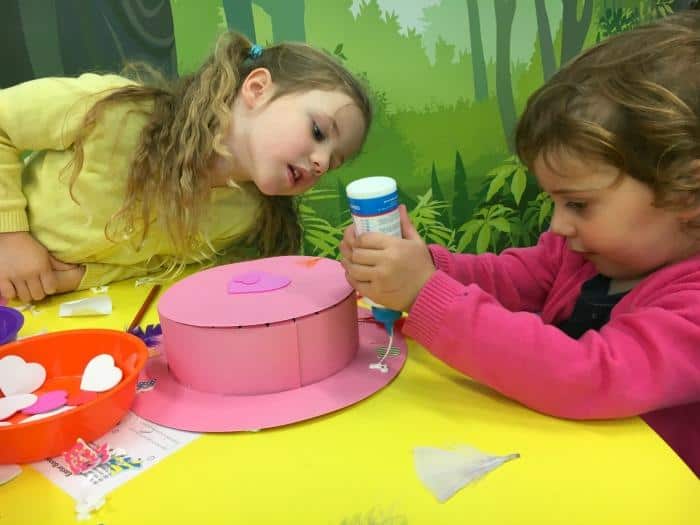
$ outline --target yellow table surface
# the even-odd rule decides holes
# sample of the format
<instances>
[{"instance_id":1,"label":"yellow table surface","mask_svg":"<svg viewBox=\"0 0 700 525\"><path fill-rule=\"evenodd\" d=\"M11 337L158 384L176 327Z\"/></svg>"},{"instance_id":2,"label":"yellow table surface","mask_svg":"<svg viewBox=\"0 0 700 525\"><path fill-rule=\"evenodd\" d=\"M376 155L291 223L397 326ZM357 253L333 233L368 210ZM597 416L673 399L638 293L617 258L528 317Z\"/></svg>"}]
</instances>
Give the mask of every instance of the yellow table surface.
<instances>
[{"instance_id":1,"label":"yellow table surface","mask_svg":"<svg viewBox=\"0 0 700 525\"><path fill-rule=\"evenodd\" d=\"M109 494L105 507L82 523L112 525L196 523L213 524L455 524L700 524L700 482L664 442L638 418L599 422L573 422L540 415L456 373L411 341L406 365L396 380L377 394L349 408L298 424L259 432L205 435ZM464 443L494 454L520 453L521 457L506 464L465 488L441 505L419 481L412 461L415 446L447 447ZM75 501L32 468L26 468L18 478L0 488L0 525L25 523L46 525L76 523ZM38 304L35 312L25 311L26 323L21 335L83 327L125 328L150 290L128 281L109 286L115 312L107 317L61 319L57 315L58 303L91 295L91 291L59 296ZM153 306L141 324L158 322Z\"/></svg>"}]
</instances>

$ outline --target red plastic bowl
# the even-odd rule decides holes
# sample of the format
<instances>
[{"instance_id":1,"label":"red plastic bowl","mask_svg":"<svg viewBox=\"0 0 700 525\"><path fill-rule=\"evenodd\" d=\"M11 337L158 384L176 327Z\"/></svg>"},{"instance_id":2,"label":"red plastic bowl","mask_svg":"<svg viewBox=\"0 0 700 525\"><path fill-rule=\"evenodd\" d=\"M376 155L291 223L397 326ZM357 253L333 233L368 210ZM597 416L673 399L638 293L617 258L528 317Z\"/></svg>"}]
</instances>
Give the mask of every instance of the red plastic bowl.
<instances>
[{"instance_id":1,"label":"red plastic bowl","mask_svg":"<svg viewBox=\"0 0 700 525\"><path fill-rule=\"evenodd\" d=\"M101 329L85 329L59 332L33 337L0 347L0 358L10 355L18 355L28 362L38 362L46 368L47 378L44 384L35 394L58 389L67 390L69 394L78 391L83 370L91 359L100 354L110 354L123 373L122 381L109 391L98 394L97 398L82 405L46 418L26 423L19 423L25 417L17 413L8 420L13 424L0 427L0 464L25 463L40 460L58 455L70 448L79 437L89 441L104 435L120 421L129 409L135 397L137 378L148 357L147 346L138 338L125 332Z\"/></svg>"}]
</instances>

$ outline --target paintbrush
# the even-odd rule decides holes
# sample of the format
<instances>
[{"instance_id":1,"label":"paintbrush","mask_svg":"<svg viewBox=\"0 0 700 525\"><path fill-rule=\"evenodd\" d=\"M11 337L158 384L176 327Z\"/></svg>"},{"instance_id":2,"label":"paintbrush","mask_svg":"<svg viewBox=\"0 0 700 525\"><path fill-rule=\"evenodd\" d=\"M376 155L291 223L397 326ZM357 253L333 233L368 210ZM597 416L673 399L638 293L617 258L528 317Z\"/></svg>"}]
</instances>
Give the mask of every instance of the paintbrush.
<instances>
[{"instance_id":1,"label":"paintbrush","mask_svg":"<svg viewBox=\"0 0 700 525\"><path fill-rule=\"evenodd\" d=\"M155 284L150 291L146 297L143 303L131 322L127 329L127 332L134 333L134 331L140 324L143 318L152 304L159 292L161 288L161 284Z\"/></svg>"}]
</instances>

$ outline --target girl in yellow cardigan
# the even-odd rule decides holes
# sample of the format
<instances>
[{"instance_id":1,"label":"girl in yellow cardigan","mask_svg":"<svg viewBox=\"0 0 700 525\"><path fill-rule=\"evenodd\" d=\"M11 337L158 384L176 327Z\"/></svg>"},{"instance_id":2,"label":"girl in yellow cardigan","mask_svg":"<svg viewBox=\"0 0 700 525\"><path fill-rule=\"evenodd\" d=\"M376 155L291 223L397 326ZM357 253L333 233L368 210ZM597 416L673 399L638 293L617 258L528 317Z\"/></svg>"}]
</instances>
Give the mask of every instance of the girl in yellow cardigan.
<instances>
[{"instance_id":1,"label":"girl in yellow cardigan","mask_svg":"<svg viewBox=\"0 0 700 525\"><path fill-rule=\"evenodd\" d=\"M145 275L174 275L185 263L210 261L224 252L241 257L252 251L263 256L296 252L301 235L292 197L312 187L322 175L359 151L366 137L372 115L366 91L348 71L324 53L303 44L284 43L263 50L235 33L220 37L214 53L195 74L180 79L172 85L146 86L119 76L86 74L76 78L49 78L34 80L0 91L0 296L27 302L55 293L101 285L116 280ZM29 150L33 153L23 163L21 155Z\"/></svg>"}]
</instances>

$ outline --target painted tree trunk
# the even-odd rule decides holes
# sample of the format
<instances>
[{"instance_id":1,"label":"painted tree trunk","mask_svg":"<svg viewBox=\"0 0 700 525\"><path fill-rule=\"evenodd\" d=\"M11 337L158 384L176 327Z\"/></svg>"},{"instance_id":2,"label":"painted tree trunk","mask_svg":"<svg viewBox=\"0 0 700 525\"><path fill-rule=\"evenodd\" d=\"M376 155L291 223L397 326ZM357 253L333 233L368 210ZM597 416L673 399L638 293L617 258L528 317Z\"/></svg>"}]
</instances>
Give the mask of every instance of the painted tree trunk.
<instances>
[{"instance_id":1,"label":"painted tree trunk","mask_svg":"<svg viewBox=\"0 0 700 525\"><path fill-rule=\"evenodd\" d=\"M557 67L556 65L549 21L544 0L535 0L535 5L540 46L544 81L546 82L554 73Z\"/></svg>"},{"instance_id":2,"label":"painted tree trunk","mask_svg":"<svg viewBox=\"0 0 700 525\"><path fill-rule=\"evenodd\" d=\"M469 21L469 33L470 37L473 71L475 95L475 100L480 101L485 100L488 96L488 89L486 68L483 47L479 14L479 10L477 0L467 0L468 15Z\"/></svg>"},{"instance_id":3,"label":"painted tree trunk","mask_svg":"<svg viewBox=\"0 0 700 525\"><path fill-rule=\"evenodd\" d=\"M562 16L562 44L560 65L563 66L580 52L589 29L592 17L593 9L593 0L585 0L583 6L580 20L577 15L578 0L562 0L563 7Z\"/></svg>"},{"instance_id":4,"label":"painted tree trunk","mask_svg":"<svg viewBox=\"0 0 700 525\"><path fill-rule=\"evenodd\" d=\"M222 0L228 28L243 34L250 40L255 43L256 37L252 7L252 0Z\"/></svg>"},{"instance_id":5,"label":"painted tree trunk","mask_svg":"<svg viewBox=\"0 0 700 525\"><path fill-rule=\"evenodd\" d=\"M292 41L304 42L306 38L304 13L305 9L304 0L285 0L283 3L278 0L258 0L255 2L268 13L271 19L272 24L273 38L275 42Z\"/></svg>"},{"instance_id":6,"label":"painted tree trunk","mask_svg":"<svg viewBox=\"0 0 700 525\"><path fill-rule=\"evenodd\" d=\"M510 152L514 151L514 139L513 134L516 122L516 115L514 99L512 89L512 83L510 65L510 50L512 26L515 10L515 0L495 0L496 28L496 38L497 42L496 53L496 89L498 103L504 135Z\"/></svg>"}]
</instances>

